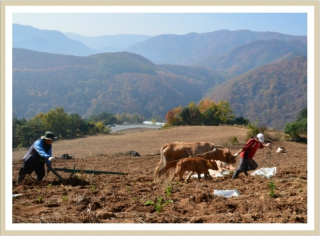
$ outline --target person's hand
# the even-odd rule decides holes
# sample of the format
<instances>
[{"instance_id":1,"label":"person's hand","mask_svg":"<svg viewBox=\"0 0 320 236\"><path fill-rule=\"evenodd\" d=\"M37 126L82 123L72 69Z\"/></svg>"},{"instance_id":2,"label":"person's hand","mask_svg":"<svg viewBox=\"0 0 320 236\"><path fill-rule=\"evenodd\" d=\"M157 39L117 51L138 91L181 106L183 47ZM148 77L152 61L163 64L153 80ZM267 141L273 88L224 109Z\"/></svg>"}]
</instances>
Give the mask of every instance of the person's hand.
<instances>
[{"instance_id":1,"label":"person's hand","mask_svg":"<svg viewBox=\"0 0 320 236\"><path fill-rule=\"evenodd\" d=\"M51 165L51 161L55 160L55 158L53 157L49 157L46 162L47 165Z\"/></svg>"},{"instance_id":2,"label":"person's hand","mask_svg":"<svg viewBox=\"0 0 320 236\"><path fill-rule=\"evenodd\" d=\"M272 148L271 143L268 143L265 145L271 149Z\"/></svg>"}]
</instances>

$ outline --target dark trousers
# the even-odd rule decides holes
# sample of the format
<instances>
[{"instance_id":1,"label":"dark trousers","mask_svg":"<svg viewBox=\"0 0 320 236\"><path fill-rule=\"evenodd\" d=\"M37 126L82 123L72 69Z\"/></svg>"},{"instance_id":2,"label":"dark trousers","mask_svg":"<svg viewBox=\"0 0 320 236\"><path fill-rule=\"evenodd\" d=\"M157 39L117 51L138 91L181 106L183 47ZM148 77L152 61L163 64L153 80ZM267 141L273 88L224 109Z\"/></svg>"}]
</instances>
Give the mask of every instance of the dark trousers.
<instances>
[{"instance_id":1,"label":"dark trousers","mask_svg":"<svg viewBox=\"0 0 320 236\"><path fill-rule=\"evenodd\" d=\"M37 181L42 181L43 177L45 176L45 172L44 163L40 163L35 165L29 165L25 163L24 162L20 169L19 174L18 181L17 179L17 184L23 180L27 174L29 175L33 173L34 170L37 176Z\"/></svg>"},{"instance_id":2,"label":"dark trousers","mask_svg":"<svg viewBox=\"0 0 320 236\"><path fill-rule=\"evenodd\" d=\"M233 177L234 178L238 177L239 174L243 172L245 172L245 173L249 170L255 170L258 166L258 164L252 159L250 159L240 158L240 162L239 165L234 174Z\"/></svg>"}]
</instances>

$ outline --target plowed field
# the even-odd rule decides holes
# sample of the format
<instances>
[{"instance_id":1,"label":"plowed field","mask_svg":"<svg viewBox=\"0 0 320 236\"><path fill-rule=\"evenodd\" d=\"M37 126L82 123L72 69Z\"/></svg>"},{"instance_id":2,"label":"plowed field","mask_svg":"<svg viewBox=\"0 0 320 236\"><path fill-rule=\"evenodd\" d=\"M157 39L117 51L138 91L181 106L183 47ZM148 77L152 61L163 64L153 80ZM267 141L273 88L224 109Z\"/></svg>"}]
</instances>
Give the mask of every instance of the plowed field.
<instances>
[{"instance_id":1,"label":"plowed field","mask_svg":"<svg viewBox=\"0 0 320 236\"><path fill-rule=\"evenodd\" d=\"M13 194L23 194L13 198L13 223L292 223L299 224L308 222L307 213L307 145L293 142L285 141L283 134L276 132L266 132L266 141L272 143L271 157L268 153L268 149L258 150L254 158L261 168L276 167L277 172L273 177L269 178L258 176L240 174L239 178L233 180L230 174L223 177L216 177L211 180L193 179L188 183L180 182L178 178L172 181L166 178L154 180L153 173L160 160L159 154L161 145L166 142L183 141L203 141L212 142L220 146L228 147L231 152L235 153L244 145L247 130L243 128L223 126L213 127L199 126L195 127L180 127L163 130L139 129L122 131L114 134L84 137L72 140L61 140L53 143L53 156L58 157L66 153L74 157L71 159L58 159L51 164L55 168L62 168L127 173L126 175L112 174L105 174L97 175L81 173L73 174L61 171L57 172L66 180L61 182L51 171L42 182L36 182L34 173L18 185L15 184L22 161L21 159L27 150L13 151ZM239 191L240 196L227 198L213 194L214 190L235 190ZM279 146L285 147L286 152L279 155L275 152ZM130 155L130 151L138 152L140 156ZM235 136L239 144L231 144ZM277 187L272 190L270 183ZM239 162L238 158L234 169Z\"/></svg>"}]
</instances>

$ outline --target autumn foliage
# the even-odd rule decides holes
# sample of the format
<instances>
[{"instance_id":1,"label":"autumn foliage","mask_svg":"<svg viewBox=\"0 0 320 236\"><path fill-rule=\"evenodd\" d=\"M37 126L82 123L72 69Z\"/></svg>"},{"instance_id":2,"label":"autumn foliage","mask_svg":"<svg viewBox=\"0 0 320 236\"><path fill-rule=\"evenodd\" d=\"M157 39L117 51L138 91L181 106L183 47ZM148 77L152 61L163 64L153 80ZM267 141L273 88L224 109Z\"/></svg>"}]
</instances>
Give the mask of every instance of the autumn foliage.
<instances>
[{"instance_id":1,"label":"autumn foliage","mask_svg":"<svg viewBox=\"0 0 320 236\"><path fill-rule=\"evenodd\" d=\"M243 124L248 124L249 120L239 117L235 118L235 117L228 101L223 100L217 103L208 99L201 100L197 106L194 102L189 103L187 107L183 108L180 106L168 111L166 115L167 126L182 125L208 125L231 124L236 124L234 123Z\"/></svg>"}]
</instances>

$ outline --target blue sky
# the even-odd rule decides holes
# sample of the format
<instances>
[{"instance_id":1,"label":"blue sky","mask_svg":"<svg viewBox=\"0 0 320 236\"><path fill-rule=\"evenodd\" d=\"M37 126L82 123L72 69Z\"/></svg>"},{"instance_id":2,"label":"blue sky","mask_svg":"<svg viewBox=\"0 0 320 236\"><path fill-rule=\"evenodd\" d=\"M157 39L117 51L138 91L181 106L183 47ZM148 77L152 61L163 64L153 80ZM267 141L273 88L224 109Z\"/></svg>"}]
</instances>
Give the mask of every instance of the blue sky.
<instances>
[{"instance_id":1,"label":"blue sky","mask_svg":"<svg viewBox=\"0 0 320 236\"><path fill-rule=\"evenodd\" d=\"M231 31L244 29L261 32L268 31L292 35L307 35L307 13L14 13L11 22L25 25L29 25L39 29L56 30L63 32L63 33L70 32L86 36L95 36L125 34L140 34L154 36L162 34L174 34L183 35L191 32L202 33L211 32L224 29L231 30Z\"/></svg>"}]
</instances>

